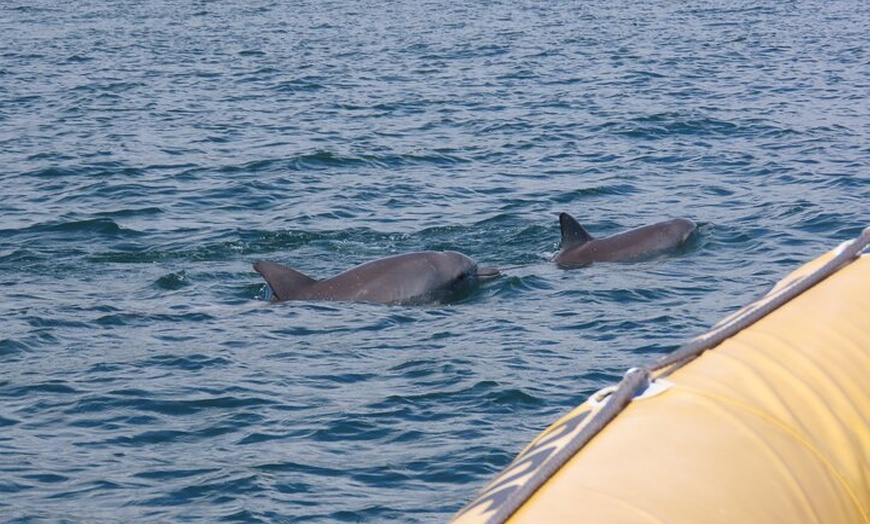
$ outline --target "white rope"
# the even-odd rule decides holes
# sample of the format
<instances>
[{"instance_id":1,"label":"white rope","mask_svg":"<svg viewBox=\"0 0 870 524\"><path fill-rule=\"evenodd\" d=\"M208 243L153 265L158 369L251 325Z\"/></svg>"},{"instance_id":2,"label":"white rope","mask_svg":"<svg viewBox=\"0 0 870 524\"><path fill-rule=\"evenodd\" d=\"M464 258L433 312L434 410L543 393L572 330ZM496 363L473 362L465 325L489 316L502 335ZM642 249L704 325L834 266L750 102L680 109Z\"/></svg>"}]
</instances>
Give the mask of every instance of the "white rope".
<instances>
[{"instance_id":1,"label":"white rope","mask_svg":"<svg viewBox=\"0 0 870 524\"><path fill-rule=\"evenodd\" d=\"M755 307L749 306L738 316L720 328L713 330L690 341L654 363L649 369L656 370L674 366L660 376L667 376L707 350L716 346L745 329L836 272L844 266L855 260L870 243L870 227L866 227L859 237L842 245L836 255L824 265L812 273L792 283L768 297Z\"/></svg>"}]
</instances>

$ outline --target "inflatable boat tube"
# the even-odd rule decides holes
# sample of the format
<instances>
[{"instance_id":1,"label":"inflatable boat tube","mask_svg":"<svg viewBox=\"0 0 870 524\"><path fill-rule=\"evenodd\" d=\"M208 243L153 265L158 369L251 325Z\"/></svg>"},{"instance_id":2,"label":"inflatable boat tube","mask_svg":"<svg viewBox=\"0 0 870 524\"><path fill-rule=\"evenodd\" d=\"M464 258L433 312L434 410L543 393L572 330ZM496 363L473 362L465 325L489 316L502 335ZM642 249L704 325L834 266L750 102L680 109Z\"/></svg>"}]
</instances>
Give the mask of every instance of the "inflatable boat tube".
<instances>
[{"instance_id":1,"label":"inflatable boat tube","mask_svg":"<svg viewBox=\"0 0 870 524\"><path fill-rule=\"evenodd\" d=\"M870 255L861 255L870 241L870 227L861 236L803 266L780 282L764 297L720 322L711 330L651 365L630 370L619 385L599 392L543 432L452 521L457 524L537 523L870 523L870 273Z\"/></svg>"}]
</instances>

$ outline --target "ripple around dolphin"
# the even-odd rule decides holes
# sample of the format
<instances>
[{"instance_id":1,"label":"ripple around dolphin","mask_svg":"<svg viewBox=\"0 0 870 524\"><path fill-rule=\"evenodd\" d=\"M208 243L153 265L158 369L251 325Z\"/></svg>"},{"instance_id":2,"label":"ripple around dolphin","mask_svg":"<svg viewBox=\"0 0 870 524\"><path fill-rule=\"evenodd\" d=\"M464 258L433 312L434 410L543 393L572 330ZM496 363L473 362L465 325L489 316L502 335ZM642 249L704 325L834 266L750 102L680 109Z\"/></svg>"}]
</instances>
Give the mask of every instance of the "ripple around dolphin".
<instances>
[{"instance_id":1,"label":"ripple around dolphin","mask_svg":"<svg viewBox=\"0 0 870 524\"><path fill-rule=\"evenodd\" d=\"M170 273L158 278L155 284L159 289L171 291L178 290L190 285L189 279L184 271L176 273Z\"/></svg>"}]
</instances>

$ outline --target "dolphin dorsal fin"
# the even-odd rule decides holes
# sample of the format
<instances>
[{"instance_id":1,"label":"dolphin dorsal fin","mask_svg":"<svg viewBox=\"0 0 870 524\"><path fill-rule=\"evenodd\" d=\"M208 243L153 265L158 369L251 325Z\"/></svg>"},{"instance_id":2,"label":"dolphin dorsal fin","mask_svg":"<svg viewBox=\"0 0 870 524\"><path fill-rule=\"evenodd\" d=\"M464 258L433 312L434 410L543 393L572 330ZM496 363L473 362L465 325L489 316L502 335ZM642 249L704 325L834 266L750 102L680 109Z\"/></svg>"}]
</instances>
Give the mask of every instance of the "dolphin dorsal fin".
<instances>
[{"instance_id":1,"label":"dolphin dorsal fin","mask_svg":"<svg viewBox=\"0 0 870 524\"><path fill-rule=\"evenodd\" d=\"M563 248L568 246L579 245L594 239L579 223L576 219L567 213L563 212L559 216L561 232L561 243Z\"/></svg>"},{"instance_id":2,"label":"dolphin dorsal fin","mask_svg":"<svg viewBox=\"0 0 870 524\"><path fill-rule=\"evenodd\" d=\"M317 280L291 268L276 263L264 261L260 261L253 264L253 268L264 278L272 290L275 300L287 300L293 297L301 289L314 284Z\"/></svg>"}]
</instances>

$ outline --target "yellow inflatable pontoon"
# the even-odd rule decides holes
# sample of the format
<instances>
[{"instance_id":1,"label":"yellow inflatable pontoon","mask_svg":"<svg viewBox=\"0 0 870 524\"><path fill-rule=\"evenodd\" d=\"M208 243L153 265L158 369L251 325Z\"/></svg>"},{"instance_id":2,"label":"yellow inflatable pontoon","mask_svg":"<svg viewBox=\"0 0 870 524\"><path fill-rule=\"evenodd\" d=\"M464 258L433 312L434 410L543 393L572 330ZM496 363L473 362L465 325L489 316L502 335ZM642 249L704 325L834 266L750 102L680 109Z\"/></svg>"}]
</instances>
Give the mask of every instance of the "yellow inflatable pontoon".
<instances>
[{"instance_id":1,"label":"yellow inflatable pontoon","mask_svg":"<svg viewBox=\"0 0 870 524\"><path fill-rule=\"evenodd\" d=\"M870 241L870 227L861 236L795 271L764 296L651 366L630 370L618 386L600 391L542 433L453 520L455 524L488 523L784 523L870 523L870 297L870 255L860 255Z\"/></svg>"}]
</instances>

